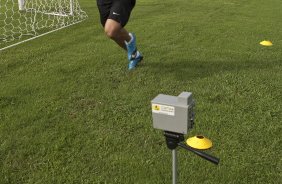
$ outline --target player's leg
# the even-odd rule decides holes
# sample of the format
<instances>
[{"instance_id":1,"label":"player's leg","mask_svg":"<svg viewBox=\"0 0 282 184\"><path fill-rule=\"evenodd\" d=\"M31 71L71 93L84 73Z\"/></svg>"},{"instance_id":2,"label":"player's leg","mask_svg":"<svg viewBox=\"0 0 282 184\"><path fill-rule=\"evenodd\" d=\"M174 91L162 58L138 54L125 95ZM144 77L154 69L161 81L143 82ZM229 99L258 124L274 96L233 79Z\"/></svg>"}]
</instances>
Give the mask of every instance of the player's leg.
<instances>
[{"instance_id":1,"label":"player's leg","mask_svg":"<svg viewBox=\"0 0 282 184\"><path fill-rule=\"evenodd\" d=\"M129 20L130 14L132 10L135 5L135 0L97 0L97 4L99 9L100 14L101 22L104 28L106 35L117 43L121 47L126 50L127 50L128 54L129 66L128 64L129 69L135 68L139 62L143 59L142 55L137 51L136 44L136 38L134 34L129 33L123 28Z\"/></svg>"},{"instance_id":2,"label":"player's leg","mask_svg":"<svg viewBox=\"0 0 282 184\"><path fill-rule=\"evenodd\" d=\"M122 27L120 23L115 20L111 19L107 19L106 23L105 24L104 30L106 34L109 38L113 40L121 47L126 50L127 50L125 42L129 42L131 39L131 38L128 32Z\"/></svg>"},{"instance_id":3,"label":"player's leg","mask_svg":"<svg viewBox=\"0 0 282 184\"><path fill-rule=\"evenodd\" d=\"M121 24L116 21L111 19L107 19L105 26L105 32L107 36L113 40L121 47L127 51L128 55L129 65L129 69L133 69L143 58L140 53L141 52L137 51L136 42L136 38L134 34L129 32L121 26Z\"/></svg>"},{"instance_id":4,"label":"player's leg","mask_svg":"<svg viewBox=\"0 0 282 184\"><path fill-rule=\"evenodd\" d=\"M129 42L125 42L127 50L128 58L129 62L128 67L129 70L133 69L143 60L143 56L141 54L137 49L136 44L136 37L133 33L129 33L129 34L131 38L131 39Z\"/></svg>"},{"instance_id":5,"label":"player's leg","mask_svg":"<svg viewBox=\"0 0 282 184\"><path fill-rule=\"evenodd\" d=\"M100 15L100 20L105 32L107 36L113 40L120 46L126 50L125 41L129 41L131 39L128 32L124 29L120 22L120 18L121 14L117 13L115 9L122 9L118 6L117 5L117 1L113 0L97 0L97 4Z\"/></svg>"},{"instance_id":6,"label":"player's leg","mask_svg":"<svg viewBox=\"0 0 282 184\"><path fill-rule=\"evenodd\" d=\"M128 67L130 70L135 68L138 64L143 58L141 54L137 49L136 44L136 38L134 34L133 33L129 33L124 27L127 23L130 17L131 12L135 5L136 1L137 0L113 0L113 4L107 21L106 20L105 30L106 34L111 38L123 48L126 48L129 62ZM115 21L116 23L113 22Z\"/></svg>"}]
</instances>

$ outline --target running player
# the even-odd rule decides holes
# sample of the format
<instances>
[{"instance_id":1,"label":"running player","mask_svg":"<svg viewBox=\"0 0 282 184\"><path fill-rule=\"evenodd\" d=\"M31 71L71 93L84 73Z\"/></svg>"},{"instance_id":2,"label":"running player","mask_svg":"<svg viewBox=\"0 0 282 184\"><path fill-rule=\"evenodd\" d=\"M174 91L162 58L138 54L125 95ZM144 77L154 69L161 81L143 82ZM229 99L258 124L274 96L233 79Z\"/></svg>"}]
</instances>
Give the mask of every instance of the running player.
<instances>
[{"instance_id":1,"label":"running player","mask_svg":"<svg viewBox=\"0 0 282 184\"><path fill-rule=\"evenodd\" d=\"M106 34L109 38L113 40L121 47L127 51L128 59L129 60L128 69L131 70L135 68L138 64L138 63L142 61L143 57L137 49L136 44L136 37L133 33L129 33L124 27L127 23L129 19L131 12L135 5L136 0L97 0L97 5L99 10L100 16L100 20Z\"/></svg>"}]
</instances>

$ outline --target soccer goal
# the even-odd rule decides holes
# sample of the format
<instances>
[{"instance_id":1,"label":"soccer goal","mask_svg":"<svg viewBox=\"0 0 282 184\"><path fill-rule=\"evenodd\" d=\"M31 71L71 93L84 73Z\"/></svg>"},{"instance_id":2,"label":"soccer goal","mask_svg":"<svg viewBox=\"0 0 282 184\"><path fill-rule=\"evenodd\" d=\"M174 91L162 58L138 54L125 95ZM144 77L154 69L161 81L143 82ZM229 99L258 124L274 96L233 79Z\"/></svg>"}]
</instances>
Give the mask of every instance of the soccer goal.
<instances>
[{"instance_id":1,"label":"soccer goal","mask_svg":"<svg viewBox=\"0 0 282 184\"><path fill-rule=\"evenodd\" d=\"M78 0L0 0L0 51L11 47L47 34L61 29L72 25L81 22L87 18L87 14L81 8L79 4Z\"/></svg>"}]
</instances>

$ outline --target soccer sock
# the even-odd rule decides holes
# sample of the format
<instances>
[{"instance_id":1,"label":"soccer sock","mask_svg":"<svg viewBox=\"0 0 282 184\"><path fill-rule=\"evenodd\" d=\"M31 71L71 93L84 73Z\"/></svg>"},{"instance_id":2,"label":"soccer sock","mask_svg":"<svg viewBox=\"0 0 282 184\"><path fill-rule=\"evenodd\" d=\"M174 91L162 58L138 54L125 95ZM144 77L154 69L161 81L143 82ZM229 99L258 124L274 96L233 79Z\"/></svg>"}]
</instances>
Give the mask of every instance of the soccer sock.
<instances>
[{"instance_id":1,"label":"soccer sock","mask_svg":"<svg viewBox=\"0 0 282 184\"><path fill-rule=\"evenodd\" d=\"M138 51L137 50L135 58L139 57L140 56L140 52Z\"/></svg>"},{"instance_id":2,"label":"soccer sock","mask_svg":"<svg viewBox=\"0 0 282 184\"><path fill-rule=\"evenodd\" d=\"M129 42L125 41L125 42L127 45L131 44L133 40L133 36L132 33L129 33L130 38L131 38Z\"/></svg>"}]
</instances>

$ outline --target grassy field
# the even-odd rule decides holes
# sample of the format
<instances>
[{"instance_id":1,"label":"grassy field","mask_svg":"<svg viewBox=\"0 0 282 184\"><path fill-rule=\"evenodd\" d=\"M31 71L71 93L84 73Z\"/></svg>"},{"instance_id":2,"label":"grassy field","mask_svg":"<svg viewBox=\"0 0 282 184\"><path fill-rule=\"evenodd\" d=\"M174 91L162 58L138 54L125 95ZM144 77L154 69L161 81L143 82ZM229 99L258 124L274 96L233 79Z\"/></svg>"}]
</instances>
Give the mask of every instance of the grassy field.
<instances>
[{"instance_id":1,"label":"grassy field","mask_svg":"<svg viewBox=\"0 0 282 184\"><path fill-rule=\"evenodd\" d=\"M171 183L171 152L166 147L162 131L153 129L152 124L150 101L158 94L178 95L183 91L192 91L196 102L196 125L186 137L202 134L213 140L214 147L206 152L221 158L221 163L216 166L185 150L179 149L179 183L201 183L220 184L233 183L276 184L282 181L281 139L282 41L281 0L255 0L251 1L221 0L189 0L138 0L127 29L136 33L139 47L145 57L144 63L135 71L128 73L126 54L111 41L106 38L100 25L95 0L81 0L81 6L88 14L89 18L82 23L7 50L0 52L0 184L15 184L28 183L49 184L60 183L156 184ZM264 39L273 41L273 47L263 47L258 43Z\"/></svg>"}]
</instances>

